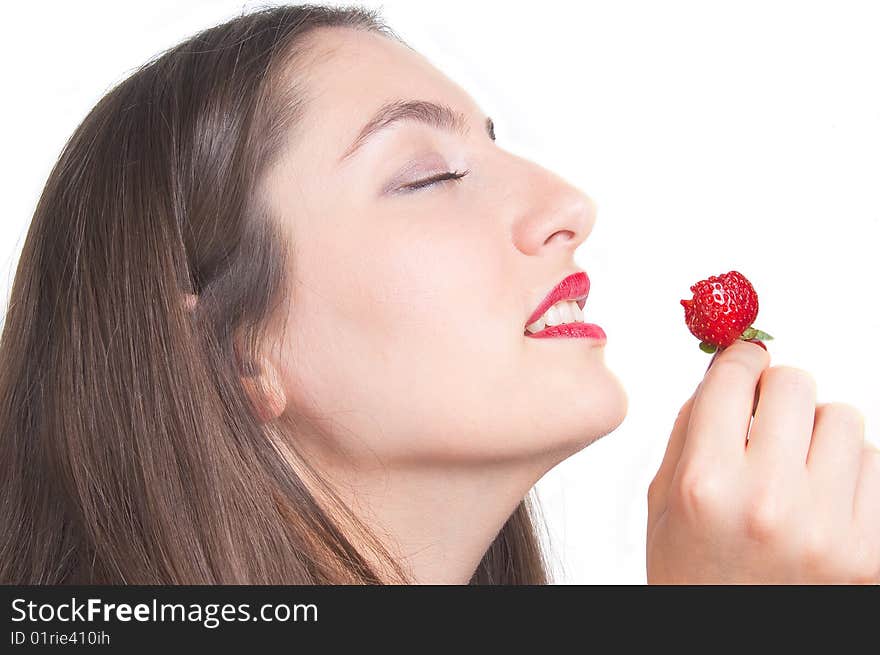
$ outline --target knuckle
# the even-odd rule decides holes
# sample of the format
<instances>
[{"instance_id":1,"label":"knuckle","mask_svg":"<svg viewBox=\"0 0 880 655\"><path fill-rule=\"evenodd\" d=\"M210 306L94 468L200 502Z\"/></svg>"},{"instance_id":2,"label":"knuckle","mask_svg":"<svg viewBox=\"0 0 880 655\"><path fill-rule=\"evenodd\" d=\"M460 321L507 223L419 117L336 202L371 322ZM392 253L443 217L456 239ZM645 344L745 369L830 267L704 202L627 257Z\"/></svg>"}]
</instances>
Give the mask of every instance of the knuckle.
<instances>
[{"instance_id":1,"label":"knuckle","mask_svg":"<svg viewBox=\"0 0 880 655\"><path fill-rule=\"evenodd\" d=\"M833 546L830 534L825 530L817 528L812 528L807 531L803 538L802 545L801 544L804 563L809 567L813 569L818 569L833 556Z\"/></svg>"},{"instance_id":2,"label":"knuckle","mask_svg":"<svg viewBox=\"0 0 880 655\"><path fill-rule=\"evenodd\" d=\"M764 374L767 383L771 383L776 386L782 387L788 393L815 397L817 392L817 384L815 378L808 371L794 367L782 365L778 365L769 368Z\"/></svg>"},{"instance_id":3,"label":"knuckle","mask_svg":"<svg viewBox=\"0 0 880 655\"><path fill-rule=\"evenodd\" d=\"M820 414L823 421L827 421L856 434L864 436L865 430L865 418L862 412L856 407L847 403L841 402L822 403L817 409L817 414Z\"/></svg>"},{"instance_id":4,"label":"knuckle","mask_svg":"<svg viewBox=\"0 0 880 655\"><path fill-rule=\"evenodd\" d=\"M784 518L779 501L770 492L758 492L746 508L744 516L744 525L747 536L754 541L763 544L774 543L780 540L784 531Z\"/></svg>"},{"instance_id":5,"label":"knuckle","mask_svg":"<svg viewBox=\"0 0 880 655\"><path fill-rule=\"evenodd\" d=\"M726 356L719 356L707 374L722 383L735 383L744 379L750 379L754 376L755 368L747 356L739 351L722 354Z\"/></svg>"},{"instance_id":6,"label":"knuckle","mask_svg":"<svg viewBox=\"0 0 880 655\"><path fill-rule=\"evenodd\" d=\"M694 514L703 516L714 514L718 509L723 501L720 485L718 479L693 467L683 472L670 501L689 514Z\"/></svg>"}]
</instances>

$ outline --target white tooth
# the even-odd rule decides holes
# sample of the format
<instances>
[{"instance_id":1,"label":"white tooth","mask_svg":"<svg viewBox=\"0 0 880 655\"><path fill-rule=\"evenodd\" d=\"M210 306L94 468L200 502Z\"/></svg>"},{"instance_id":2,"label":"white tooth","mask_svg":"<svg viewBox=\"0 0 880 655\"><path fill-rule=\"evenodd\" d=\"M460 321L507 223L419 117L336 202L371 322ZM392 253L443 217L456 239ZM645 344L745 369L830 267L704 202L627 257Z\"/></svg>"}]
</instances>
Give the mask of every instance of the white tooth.
<instances>
[{"instance_id":1,"label":"white tooth","mask_svg":"<svg viewBox=\"0 0 880 655\"><path fill-rule=\"evenodd\" d=\"M564 319L564 323L570 323L574 322L574 315L571 309L570 302L563 301L558 303L558 307L560 308L560 312Z\"/></svg>"},{"instance_id":2,"label":"white tooth","mask_svg":"<svg viewBox=\"0 0 880 655\"><path fill-rule=\"evenodd\" d=\"M552 306L545 312L544 316L547 326L554 326L562 324L564 322L562 313L558 304Z\"/></svg>"},{"instance_id":3,"label":"white tooth","mask_svg":"<svg viewBox=\"0 0 880 655\"><path fill-rule=\"evenodd\" d=\"M533 323L527 326L526 330L531 333L534 333L544 329L546 323L543 316L537 320Z\"/></svg>"},{"instance_id":4,"label":"white tooth","mask_svg":"<svg viewBox=\"0 0 880 655\"><path fill-rule=\"evenodd\" d=\"M583 312L576 302L572 302L573 310L575 316L575 320L580 322L584 322L584 317Z\"/></svg>"}]
</instances>

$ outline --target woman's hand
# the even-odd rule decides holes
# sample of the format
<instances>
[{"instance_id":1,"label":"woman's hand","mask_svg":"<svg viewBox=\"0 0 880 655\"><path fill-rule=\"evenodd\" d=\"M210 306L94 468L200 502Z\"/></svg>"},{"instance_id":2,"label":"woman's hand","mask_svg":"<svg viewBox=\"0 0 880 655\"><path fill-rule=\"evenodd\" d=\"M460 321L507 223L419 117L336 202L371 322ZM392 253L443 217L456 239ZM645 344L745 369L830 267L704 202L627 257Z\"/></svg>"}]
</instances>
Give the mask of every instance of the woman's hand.
<instances>
[{"instance_id":1,"label":"woman's hand","mask_svg":"<svg viewBox=\"0 0 880 655\"><path fill-rule=\"evenodd\" d=\"M863 415L851 406L839 403L817 404L814 378L799 369L782 366L769 367L770 355L759 346L740 340L719 353L692 397L685 403L676 419L662 464L650 485L648 495L647 582L660 584L787 583L875 583L880 581L880 451L865 441ZM749 428L756 388L759 393L753 424Z\"/></svg>"}]
</instances>

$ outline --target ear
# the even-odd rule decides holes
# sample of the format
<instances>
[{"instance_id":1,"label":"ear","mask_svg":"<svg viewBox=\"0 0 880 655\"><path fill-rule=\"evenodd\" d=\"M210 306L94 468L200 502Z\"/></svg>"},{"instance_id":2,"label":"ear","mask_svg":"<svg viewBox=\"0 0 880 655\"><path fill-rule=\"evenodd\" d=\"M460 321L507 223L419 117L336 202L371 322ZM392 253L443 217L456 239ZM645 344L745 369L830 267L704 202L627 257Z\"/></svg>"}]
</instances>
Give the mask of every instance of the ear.
<instances>
[{"instance_id":1,"label":"ear","mask_svg":"<svg viewBox=\"0 0 880 655\"><path fill-rule=\"evenodd\" d=\"M256 415L261 422L268 422L280 416L286 408L286 397L277 368L265 358L258 367L249 364L240 378L242 385L250 400ZM194 310L199 299L197 295L187 293L183 294L183 304L187 310Z\"/></svg>"},{"instance_id":2,"label":"ear","mask_svg":"<svg viewBox=\"0 0 880 655\"><path fill-rule=\"evenodd\" d=\"M287 401L285 392L277 368L266 359L260 361L259 370L254 376L241 376L242 384L250 400L258 419L262 422L268 422L280 416L286 408Z\"/></svg>"}]
</instances>

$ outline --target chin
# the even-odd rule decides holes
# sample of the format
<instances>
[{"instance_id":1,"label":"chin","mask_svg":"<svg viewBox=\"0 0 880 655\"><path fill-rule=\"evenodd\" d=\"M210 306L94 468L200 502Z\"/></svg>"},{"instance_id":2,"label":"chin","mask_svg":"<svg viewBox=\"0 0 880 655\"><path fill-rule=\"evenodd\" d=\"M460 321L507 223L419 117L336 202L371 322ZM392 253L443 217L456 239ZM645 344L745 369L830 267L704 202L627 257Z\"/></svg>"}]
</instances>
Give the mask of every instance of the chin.
<instances>
[{"instance_id":1,"label":"chin","mask_svg":"<svg viewBox=\"0 0 880 655\"><path fill-rule=\"evenodd\" d=\"M617 428L623 422L628 410L628 396L616 376L605 368L585 377L582 371L547 377L537 384L524 385L518 382L510 382L508 388L491 387L482 401L477 393L461 401L465 409L450 412L451 423L426 436L424 444L436 444L437 448L432 450L431 459L461 462L525 462L549 467L574 454ZM449 435L471 435L464 439Z\"/></svg>"},{"instance_id":2,"label":"chin","mask_svg":"<svg viewBox=\"0 0 880 655\"><path fill-rule=\"evenodd\" d=\"M570 415L575 420L566 425L552 449L560 461L582 450L599 439L614 431L624 420L628 411L629 400L625 390L616 377L610 374L599 386L600 391L591 394L585 403Z\"/></svg>"}]
</instances>

